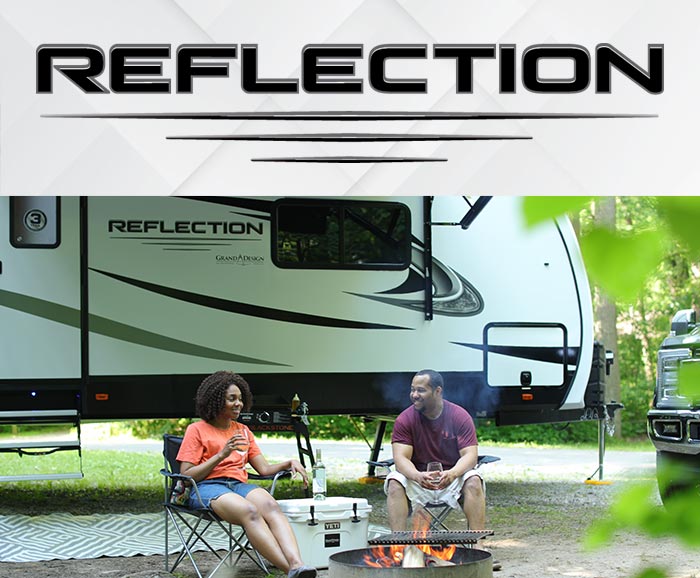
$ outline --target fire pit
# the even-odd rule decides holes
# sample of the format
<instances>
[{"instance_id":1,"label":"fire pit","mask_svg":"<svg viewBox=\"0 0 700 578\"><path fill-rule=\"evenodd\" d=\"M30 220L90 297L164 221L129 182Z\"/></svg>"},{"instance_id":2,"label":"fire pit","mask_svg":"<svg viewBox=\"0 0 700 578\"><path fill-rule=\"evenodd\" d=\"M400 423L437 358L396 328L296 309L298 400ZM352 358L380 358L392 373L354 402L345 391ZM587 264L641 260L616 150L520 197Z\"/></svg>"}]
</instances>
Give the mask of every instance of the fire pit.
<instances>
[{"instance_id":1,"label":"fire pit","mask_svg":"<svg viewBox=\"0 0 700 578\"><path fill-rule=\"evenodd\" d=\"M492 555L484 550L472 548L457 548L453 546L436 550L453 550L449 562L431 561L420 567L410 567L402 566L400 561L406 548L417 548L413 546L399 546L366 548L335 553L329 557L329 578L454 578L493 578ZM402 551L398 561L393 555L398 550ZM426 558L432 555L425 554Z\"/></svg>"}]
</instances>

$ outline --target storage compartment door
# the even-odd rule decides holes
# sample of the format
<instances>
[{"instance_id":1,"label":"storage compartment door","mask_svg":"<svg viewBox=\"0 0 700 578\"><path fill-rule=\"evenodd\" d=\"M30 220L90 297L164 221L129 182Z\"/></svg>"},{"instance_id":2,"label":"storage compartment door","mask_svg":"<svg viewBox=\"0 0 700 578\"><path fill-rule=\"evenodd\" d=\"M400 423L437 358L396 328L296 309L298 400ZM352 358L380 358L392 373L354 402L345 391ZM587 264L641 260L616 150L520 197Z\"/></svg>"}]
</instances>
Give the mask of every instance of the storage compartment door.
<instances>
[{"instance_id":1,"label":"storage compartment door","mask_svg":"<svg viewBox=\"0 0 700 578\"><path fill-rule=\"evenodd\" d=\"M546 386L557 387L564 384L567 365L567 335L565 326L560 324L512 323L496 323L486 326L484 333L484 360L487 385L494 387Z\"/></svg>"}]
</instances>

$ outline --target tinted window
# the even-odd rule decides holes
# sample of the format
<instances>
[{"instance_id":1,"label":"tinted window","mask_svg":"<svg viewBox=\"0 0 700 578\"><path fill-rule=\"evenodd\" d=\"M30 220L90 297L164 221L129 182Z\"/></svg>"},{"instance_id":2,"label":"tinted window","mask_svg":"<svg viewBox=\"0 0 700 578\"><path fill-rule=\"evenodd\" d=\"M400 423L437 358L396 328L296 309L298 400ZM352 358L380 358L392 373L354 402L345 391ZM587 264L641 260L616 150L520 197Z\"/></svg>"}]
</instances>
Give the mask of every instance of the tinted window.
<instances>
[{"instance_id":1,"label":"tinted window","mask_svg":"<svg viewBox=\"0 0 700 578\"><path fill-rule=\"evenodd\" d=\"M314 203L308 202L281 203L277 205L276 222L275 261L281 267L336 268L403 268L408 266L410 257L410 221L408 207L395 203L341 202Z\"/></svg>"}]
</instances>

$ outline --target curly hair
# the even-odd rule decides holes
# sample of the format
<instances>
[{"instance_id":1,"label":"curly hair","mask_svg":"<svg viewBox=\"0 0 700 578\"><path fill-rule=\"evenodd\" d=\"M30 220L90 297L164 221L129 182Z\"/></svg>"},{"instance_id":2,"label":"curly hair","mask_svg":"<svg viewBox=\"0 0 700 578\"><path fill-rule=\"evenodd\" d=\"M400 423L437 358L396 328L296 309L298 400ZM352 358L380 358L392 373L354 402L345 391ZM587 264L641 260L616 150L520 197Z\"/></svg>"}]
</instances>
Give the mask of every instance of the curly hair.
<instances>
[{"instance_id":1,"label":"curly hair","mask_svg":"<svg viewBox=\"0 0 700 578\"><path fill-rule=\"evenodd\" d=\"M195 399L197 415L205 421L210 422L216 419L223 409L225 405L225 396L226 392L231 385L235 385L240 389L243 403L243 411L249 411L252 406L252 394L249 385L243 377L236 373L229 371L217 371L204 379L197 391Z\"/></svg>"}]
</instances>

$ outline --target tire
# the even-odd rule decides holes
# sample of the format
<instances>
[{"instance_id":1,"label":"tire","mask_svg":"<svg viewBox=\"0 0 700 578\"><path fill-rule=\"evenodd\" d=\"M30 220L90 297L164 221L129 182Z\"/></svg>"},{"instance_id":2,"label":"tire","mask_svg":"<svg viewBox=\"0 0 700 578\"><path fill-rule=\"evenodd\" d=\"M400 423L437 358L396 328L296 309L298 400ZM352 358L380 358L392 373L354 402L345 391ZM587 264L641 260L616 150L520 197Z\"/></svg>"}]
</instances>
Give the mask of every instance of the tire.
<instances>
[{"instance_id":1,"label":"tire","mask_svg":"<svg viewBox=\"0 0 700 578\"><path fill-rule=\"evenodd\" d=\"M677 494L684 493L694 488L697 494L700 495L700 456L694 456L658 451L656 460L657 470L657 480L660 497L664 506L668 506L668 502Z\"/></svg>"}]
</instances>

